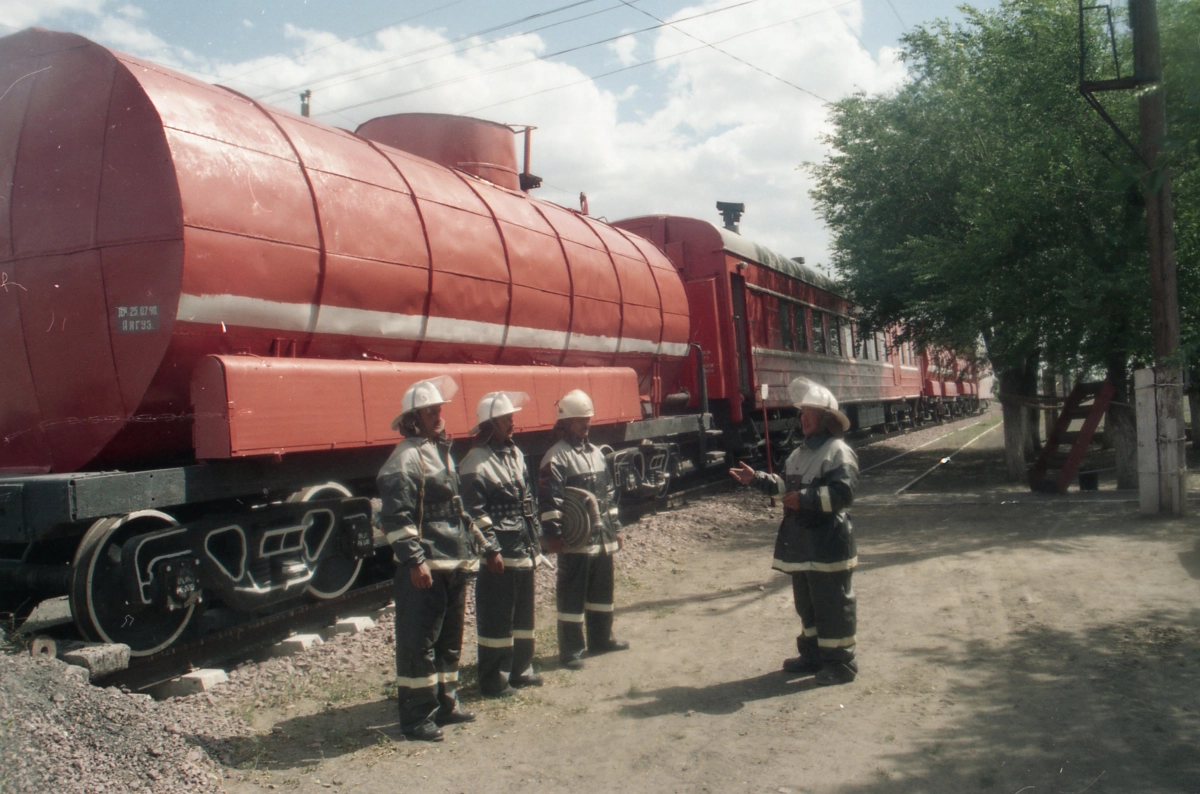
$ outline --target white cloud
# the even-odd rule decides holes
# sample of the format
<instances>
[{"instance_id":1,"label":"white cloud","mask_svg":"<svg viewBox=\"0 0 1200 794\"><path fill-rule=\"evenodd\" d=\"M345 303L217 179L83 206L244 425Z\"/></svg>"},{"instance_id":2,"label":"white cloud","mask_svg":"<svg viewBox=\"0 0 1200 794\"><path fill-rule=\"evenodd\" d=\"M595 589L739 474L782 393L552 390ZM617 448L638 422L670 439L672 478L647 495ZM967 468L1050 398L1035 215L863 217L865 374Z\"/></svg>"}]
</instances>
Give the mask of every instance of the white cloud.
<instances>
[{"instance_id":1,"label":"white cloud","mask_svg":"<svg viewBox=\"0 0 1200 794\"><path fill-rule=\"evenodd\" d=\"M0 0L0 24L19 29L43 23L66 13L79 12L98 15L106 4L106 0Z\"/></svg>"},{"instance_id":2,"label":"white cloud","mask_svg":"<svg viewBox=\"0 0 1200 794\"><path fill-rule=\"evenodd\" d=\"M255 24L248 19L243 18L242 23L243 27L248 28L253 28Z\"/></svg>"},{"instance_id":3,"label":"white cloud","mask_svg":"<svg viewBox=\"0 0 1200 794\"><path fill-rule=\"evenodd\" d=\"M610 51L614 53L622 66L629 66L638 61L637 52L638 43L635 36L627 35L610 42L606 45Z\"/></svg>"}]
</instances>

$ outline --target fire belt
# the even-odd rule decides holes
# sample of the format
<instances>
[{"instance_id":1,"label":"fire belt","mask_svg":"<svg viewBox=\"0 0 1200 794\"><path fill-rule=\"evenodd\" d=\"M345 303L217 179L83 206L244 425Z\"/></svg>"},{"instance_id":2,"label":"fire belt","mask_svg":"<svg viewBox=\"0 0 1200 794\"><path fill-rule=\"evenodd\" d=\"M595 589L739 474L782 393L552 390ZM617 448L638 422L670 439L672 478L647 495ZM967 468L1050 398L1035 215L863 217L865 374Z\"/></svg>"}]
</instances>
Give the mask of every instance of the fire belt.
<instances>
[{"instance_id":1,"label":"fire belt","mask_svg":"<svg viewBox=\"0 0 1200 794\"><path fill-rule=\"evenodd\" d=\"M493 520L497 520L513 518L532 518L534 514L534 506L531 499L527 499L522 502L513 502L501 503L488 506L487 513Z\"/></svg>"},{"instance_id":2,"label":"fire belt","mask_svg":"<svg viewBox=\"0 0 1200 794\"><path fill-rule=\"evenodd\" d=\"M441 502L428 502L423 505L422 517L423 521L454 519L461 517L463 510L462 500L456 495L453 499Z\"/></svg>"}]
</instances>

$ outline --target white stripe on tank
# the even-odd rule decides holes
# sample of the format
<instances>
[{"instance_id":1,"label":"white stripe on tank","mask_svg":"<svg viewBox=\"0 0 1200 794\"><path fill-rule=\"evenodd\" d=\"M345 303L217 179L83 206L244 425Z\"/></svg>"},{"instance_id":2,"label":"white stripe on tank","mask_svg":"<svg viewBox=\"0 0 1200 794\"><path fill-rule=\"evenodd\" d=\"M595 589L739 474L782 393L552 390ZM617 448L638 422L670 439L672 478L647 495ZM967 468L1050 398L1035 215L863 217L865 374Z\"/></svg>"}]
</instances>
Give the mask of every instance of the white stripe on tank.
<instances>
[{"instance_id":1,"label":"white stripe on tank","mask_svg":"<svg viewBox=\"0 0 1200 794\"><path fill-rule=\"evenodd\" d=\"M563 331L441 317L402 314L347 307L284 302L234 295L181 293L176 316L177 321L265 329L289 332L355 336L367 338L478 344L528 349L569 350L609 353L637 353L682 358L688 354L688 343L663 343L631 337L621 338L576 334Z\"/></svg>"}]
</instances>

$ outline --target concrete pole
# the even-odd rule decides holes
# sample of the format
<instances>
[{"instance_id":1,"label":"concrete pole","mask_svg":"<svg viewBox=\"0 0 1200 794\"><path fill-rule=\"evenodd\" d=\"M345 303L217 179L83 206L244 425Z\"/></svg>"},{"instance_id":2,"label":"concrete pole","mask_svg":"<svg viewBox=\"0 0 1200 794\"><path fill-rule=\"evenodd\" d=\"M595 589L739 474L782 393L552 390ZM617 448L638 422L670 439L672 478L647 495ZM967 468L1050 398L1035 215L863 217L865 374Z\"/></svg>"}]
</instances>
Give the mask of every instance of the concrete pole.
<instances>
[{"instance_id":1,"label":"concrete pole","mask_svg":"<svg viewBox=\"0 0 1200 794\"><path fill-rule=\"evenodd\" d=\"M1130 23L1133 36L1134 76L1143 88L1138 101L1142 157L1147 168L1143 179L1147 211L1149 260L1155 364L1151 383L1143 373L1138 389L1139 415L1139 464L1142 511L1180 516L1186 513L1186 462L1184 450L1181 363L1178 359L1180 338L1172 210L1169 171L1159 163L1160 142L1166 131L1165 97L1161 85L1162 71L1156 0L1129 0ZM1154 455L1153 465L1144 457ZM1153 417L1148 411L1153 404Z\"/></svg>"}]
</instances>

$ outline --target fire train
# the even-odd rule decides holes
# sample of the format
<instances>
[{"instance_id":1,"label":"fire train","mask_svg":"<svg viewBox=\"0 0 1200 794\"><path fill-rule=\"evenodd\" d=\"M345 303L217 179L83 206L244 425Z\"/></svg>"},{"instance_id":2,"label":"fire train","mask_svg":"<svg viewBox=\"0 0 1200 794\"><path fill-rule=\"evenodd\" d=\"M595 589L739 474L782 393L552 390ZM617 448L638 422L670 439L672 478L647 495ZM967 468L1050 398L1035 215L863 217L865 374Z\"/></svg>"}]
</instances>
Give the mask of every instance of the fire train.
<instances>
[{"instance_id":1,"label":"fire train","mask_svg":"<svg viewBox=\"0 0 1200 794\"><path fill-rule=\"evenodd\" d=\"M862 427L927 413L931 396L957 406L973 398L971 377L938 369L885 335L856 338L852 305L821 275L709 223L685 218L648 216L609 224L529 195L539 180L519 163L512 128L480 120L431 113L373 118L351 134L70 35L33 28L0 40L0 156L7 213L0 213L0 599L11 608L65 593L79 632L89 640L127 643L135 655L150 655L178 641L212 605L249 613L301 598L332 599L356 585L387 550L371 520L374 475L399 438L390 426L407 385L429 376L451 375L463 391L443 412L450 435L465 439L478 397L499 389L526 391L532 399L516 417L522 448L534 455L551 444L557 398L580 387L596 402L593 438L612 447L613 470L623 493L660 494L686 458L701 466L712 448L736 457L754 449L764 433L778 434L784 448L794 413L786 399L786 382L802 371L830 385Z\"/></svg>"}]
</instances>

